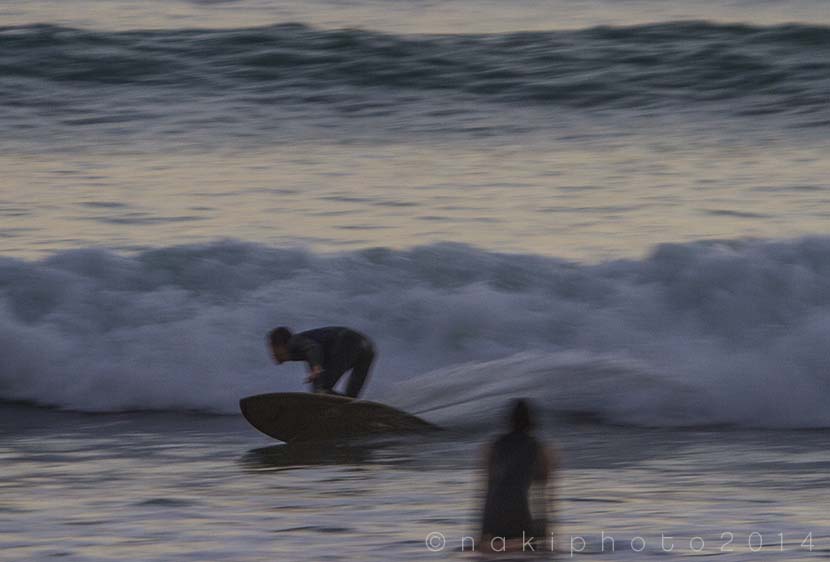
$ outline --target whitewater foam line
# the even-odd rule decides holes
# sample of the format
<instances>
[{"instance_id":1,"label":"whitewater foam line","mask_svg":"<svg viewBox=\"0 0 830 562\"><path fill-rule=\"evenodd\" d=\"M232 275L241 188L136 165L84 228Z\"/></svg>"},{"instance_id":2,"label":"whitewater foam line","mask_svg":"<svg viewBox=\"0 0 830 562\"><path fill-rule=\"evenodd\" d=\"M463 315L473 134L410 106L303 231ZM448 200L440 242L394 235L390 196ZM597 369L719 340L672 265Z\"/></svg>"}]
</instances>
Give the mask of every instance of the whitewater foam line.
<instances>
[{"instance_id":1,"label":"whitewater foam line","mask_svg":"<svg viewBox=\"0 0 830 562\"><path fill-rule=\"evenodd\" d=\"M830 238L816 237L782 241L730 241L661 245L644 259L581 264L544 256L494 253L462 245L442 244L403 250L375 249L328 255L232 241L163 248L127 255L96 249L60 252L40 261L0 258L0 398L84 411L170 410L234 413L241 395L302 389L303 366L273 366L265 349L264 334L279 323L301 329L330 324L347 324L373 336L381 353L367 398L387 401L441 423L460 424L489 418L479 416L509 396L534 395L552 413L587 413L615 423L657 426L723 424L771 427L830 427L826 346L830 338Z\"/></svg>"}]
</instances>

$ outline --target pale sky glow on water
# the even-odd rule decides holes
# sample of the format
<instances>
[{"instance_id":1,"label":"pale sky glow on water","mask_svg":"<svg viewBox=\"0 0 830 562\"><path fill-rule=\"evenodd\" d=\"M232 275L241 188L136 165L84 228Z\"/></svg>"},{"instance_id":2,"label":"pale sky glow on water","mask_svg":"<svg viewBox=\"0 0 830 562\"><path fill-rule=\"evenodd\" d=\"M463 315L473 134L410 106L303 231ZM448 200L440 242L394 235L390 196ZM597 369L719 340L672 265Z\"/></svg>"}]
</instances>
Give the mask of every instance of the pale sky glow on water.
<instances>
[{"instance_id":1,"label":"pale sky glow on water","mask_svg":"<svg viewBox=\"0 0 830 562\"><path fill-rule=\"evenodd\" d=\"M795 0L790 2L734 0L704 0L688 2L589 0L522 0L508 3L492 0L471 3L465 0L397 2L375 0L364 2L315 1L291 3L255 0L242 3L231 1L184 2L159 0L110 2L45 0L36 2L4 2L0 7L0 15L5 26L47 22L62 25L114 29L147 29L192 27L231 28L259 26L265 23L298 22L329 28L356 27L398 33L484 33L531 30L572 29L600 25L634 25L651 22L690 19L770 25L793 22L830 23L830 11L821 0Z\"/></svg>"},{"instance_id":2,"label":"pale sky glow on water","mask_svg":"<svg viewBox=\"0 0 830 562\"><path fill-rule=\"evenodd\" d=\"M591 31L595 25L623 25L688 18L761 25L800 19L819 26L828 11L819 3L746 2L553 2L497 3L262 3L112 2L4 3L4 25L44 24L83 27L114 46L109 59L79 32L39 29L46 42L6 49L6 59L19 73L9 75L2 160L0 251L7 256L33 257L80 246L102 246L120 250L230 238L270 244L300 245L325 252L380 246L399 248L448 241L497 250L589 260L645 255L656 243L752 237L777 239L824 233L830 224L826 178L830 176L825 72L821 31L717 27L643 28L652 37L639 44L638 31ZM302 26L244 31L252 38L243 40L235 28L292 22ZM211 32L175 39L176 28L226 28L227 33ZM531 28L589 30L518 35L498 35ZM146 36L101 34L122 29L165 29ZM235 41L262 41L262 51L238 52ZM343 57L339 41L355 51L355 64ZM3 34L14 47L25 27ZM403 35L435 32L491 35ZM735 33L734 46L716 36ZM60 42L61 60L48 49ZM713 36L711 44L684 43Z\"/></svg>"},{"instance_id":3,"label":"pale sky glow on water","mask_svg":"<svg viewBox=\"0 0 830 562\"><path fill-rule=\"evenodd\" d=\"M6 184L20 188L0 204L6 235L0 242L6 255L33 256L79 246L98 246L128 250L167 244L168 240L190 243L229 238L316 248L326 252L377 246L401 248L447 240L511 252L527 252L591 261L606 257L643 255L657 242L746 237L789 237L824 231L830 221L830 196L821 182L830 175L830 159L822 158L824 147L754 146L712 147L704 140L694 148L610 145L591 142L495 145L488 141L469 147L454 142L380 145L363 142L345 145L307 144L256 149L245 153L124 154L112 156L105 153L2 156Z\"/></svg>"}]
</instances>

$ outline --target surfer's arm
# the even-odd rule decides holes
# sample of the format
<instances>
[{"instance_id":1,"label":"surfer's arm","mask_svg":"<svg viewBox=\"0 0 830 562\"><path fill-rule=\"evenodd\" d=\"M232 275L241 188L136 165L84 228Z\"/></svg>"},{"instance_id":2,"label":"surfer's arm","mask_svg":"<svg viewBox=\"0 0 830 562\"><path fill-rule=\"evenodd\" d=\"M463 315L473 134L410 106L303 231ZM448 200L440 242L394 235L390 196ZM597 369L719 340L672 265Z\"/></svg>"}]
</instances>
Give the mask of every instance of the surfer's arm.
<instances>
[{"instance_id":1,"label":"surfer's arm","mask_svg":"<svg viewBox=\"0 0 830 562\"><path fill-rule=\"evenodd\" d=\"M313 382L319 377L322 372L322 368L318 365L310 366L310 372L308 378L307 376L306 382Z\"/></svg>"},{"instance_id":2,"label":"surfer's arm","mask_svg":"<svg viewBox=\"0 0 830 562\"><path fill-rule=\"evenodd\" d=\"M547 482L551 473L557 468L558 462L556 451L547 446L539 444L539 461L534 478L538 482Z\"/></svg>"},{"instance_id":3,"label":"surfer's arm","mask_svg":"<svg viewBox=\"0 0 830 562\"><path fill-rule=\"evenodd\" d=\"M322 346L316 342L308 338L297 338L292 349L293 354L299 358L307 362L311 371L311 378L316 378L322 372L323 354Z\"/></svg>"}]
</instances>

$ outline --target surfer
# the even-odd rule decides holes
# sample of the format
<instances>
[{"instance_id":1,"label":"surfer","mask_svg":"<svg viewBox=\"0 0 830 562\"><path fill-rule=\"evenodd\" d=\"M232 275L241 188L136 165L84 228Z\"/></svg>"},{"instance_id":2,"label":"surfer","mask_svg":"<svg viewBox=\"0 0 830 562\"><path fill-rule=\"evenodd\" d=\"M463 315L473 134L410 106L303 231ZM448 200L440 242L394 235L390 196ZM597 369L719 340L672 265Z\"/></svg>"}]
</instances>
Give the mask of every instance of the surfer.
<instances>
[{"instance_id":1,"label":"surfer","mask_svg":"<svg viewBox=\"0 0 830 562\"><path fill-rule=\"evenodd\" d=\"M528 401L522 399L514 401L509 418L510 431L496 439L486 450L485 457L487 490L482 523L482 547L496 550L515 550L521 542L523 550L538 541L544 542L547 531L545 507L546 487L549 473L553 467L553 455L531 434L534 425ZM530 497L531 484L537 484L534 507L532 511ZM535 537L536 541L530 541L531 537Z\"/></svg>"},{"instance_id":2,"label":"surfer","mask_svg":"<svg viewBox=\"0 0 830 562\"><path fill-rule=\"evenodd\" d=\"M270 332L268 340L274 360L280 364L287 361L303 361L308 364L310 371L306 382L311 383L313 392L340 395L333 388L346 371L351 370L346 389L345 395L354 398L358 397L365 383L375 357L374 345L368 337L356 331L345 327L334 326L319 328L295 334L285 327L278 327Z\"/></svg>"}]
</instances>

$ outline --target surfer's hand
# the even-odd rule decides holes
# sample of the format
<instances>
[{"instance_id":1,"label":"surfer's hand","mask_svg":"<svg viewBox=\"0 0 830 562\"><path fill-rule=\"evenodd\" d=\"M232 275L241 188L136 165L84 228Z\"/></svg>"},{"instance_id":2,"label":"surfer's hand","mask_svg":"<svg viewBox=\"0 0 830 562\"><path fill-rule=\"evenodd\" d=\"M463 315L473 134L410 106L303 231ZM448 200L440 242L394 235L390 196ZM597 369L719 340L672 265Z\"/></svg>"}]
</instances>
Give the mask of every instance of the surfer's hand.
<instances>
[{"instance_id":1,"label":"surfer's hand","mask_svg":"<svg viewBox=\"0 0 830 562\"><path fill-rule=\"evenodd\" d=\"M310 383L316 381L319 377L322 371L321 367L319 366L315 366L313 367L312 367L311 371L306 380L307 383Z\"/></svg>"}]
</instances>

